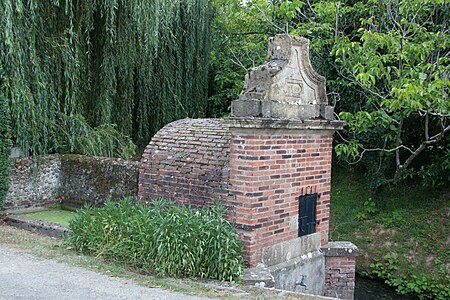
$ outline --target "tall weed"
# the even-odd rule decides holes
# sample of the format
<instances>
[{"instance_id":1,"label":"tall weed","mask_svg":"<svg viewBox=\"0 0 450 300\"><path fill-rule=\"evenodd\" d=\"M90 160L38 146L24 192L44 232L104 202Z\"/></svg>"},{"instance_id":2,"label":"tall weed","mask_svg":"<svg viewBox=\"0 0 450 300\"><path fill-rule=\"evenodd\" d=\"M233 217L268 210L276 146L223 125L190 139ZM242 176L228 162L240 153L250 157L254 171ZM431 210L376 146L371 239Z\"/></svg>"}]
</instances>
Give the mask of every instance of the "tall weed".
<instances>
[{"instance_id":1,"label":"tall weed","mask_svg":"<svg viewBox=\"0 0 450 300\"><path fill-rule=\"evenodd\" d=\"M235 230L225 218L225 208L219 205L196 210L179 206L163 199L154 200L151 206L135 205L128 197L118 203L108 202L101 208L86 207L78 211L76 216L70 224L71 234L69 238L70 243L80 251L124 262L135 265L146 271L175 276L191 276L232 281L238 281L243 271L242 243L238 238Z\"/></svg>"}]
</instances>

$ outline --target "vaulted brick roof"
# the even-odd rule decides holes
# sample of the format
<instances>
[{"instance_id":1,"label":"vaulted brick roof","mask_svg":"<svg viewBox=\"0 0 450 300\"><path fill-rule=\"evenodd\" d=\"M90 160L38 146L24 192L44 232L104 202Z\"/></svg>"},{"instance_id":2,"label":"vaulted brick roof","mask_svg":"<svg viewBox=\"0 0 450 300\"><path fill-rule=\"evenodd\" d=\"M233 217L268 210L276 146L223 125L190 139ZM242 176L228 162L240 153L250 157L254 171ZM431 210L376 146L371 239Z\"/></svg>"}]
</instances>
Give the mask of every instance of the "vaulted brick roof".
<instances>
[{"instance_id":1,"label":"vaulted brick roof","mask_svg":"<svg viewBox=\"0 0 450 300\"><path fill-rule=\"evenodd\" d=\"M139 196L144 202L149 195L160 197L170 197L195 206L200 206L227 193L226 188L228 184L230 147L231 134L229 128L230 122L224 119L185 119L169 123L155 135L145 150L142 159L142 166L140 171Z\"/></svg>"}]
</instances>

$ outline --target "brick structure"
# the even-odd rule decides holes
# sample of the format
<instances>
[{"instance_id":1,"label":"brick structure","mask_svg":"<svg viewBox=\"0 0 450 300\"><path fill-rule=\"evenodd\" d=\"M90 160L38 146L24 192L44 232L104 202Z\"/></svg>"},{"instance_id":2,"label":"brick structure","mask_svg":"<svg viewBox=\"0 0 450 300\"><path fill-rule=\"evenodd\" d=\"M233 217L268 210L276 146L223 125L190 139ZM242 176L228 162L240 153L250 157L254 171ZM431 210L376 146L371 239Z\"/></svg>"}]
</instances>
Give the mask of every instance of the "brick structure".
<instances>
[{"instance_id":1,"label":"brick structure","mask_svg":"<svg viewBox=\"0 0 450 300\"><path fill-rule=\"evenodd\" d=\"M197 207L210 204L213 199L228 199L230 147L231 133L229 129L230 122L222 119L184 119L169 124L157 133L146 148L141 161L142 165L140 170L139 191L139 201L146 202L151 197L155 198L162 197L169 197L181 203Z\"/></svg>"},{"instance_id":2,"label":"brick structure","mask_svg":"<svg viewBox=\"0 0 450 300\"><path fill-rule=\"evenodd\" d=\"M187 119L171 123L157 133L145 150L140 168L139 187L139 200L145 202L150 197L169 197L181 203L193 206L202 206L211 203L212 199L219 199L230 208L229 220L234 223L243 242L246 262L251 269L248 282L261 284L256 273L265 268L264 274L272 274L267 283L274 287L317 294L338 294L350 298L352 283L351 272L345 274L345 293L338 284L338 292L333 290L335 265L351 264L353 258L329 255L326 259L320 248L328 246L329 214L331 179L332 134L343 126L343 122L334 120L333 107L328 106L325 88L325 79L312 69L309 60L308 39L282 35L269 40L269 59L264 65L250 70L246 77L245 87L239 98L232 103L232 117L225 119Z\"/></svg>"},{"instance_id":3,"label":"brick structure","mask_svg":"<svg viewBox=\"0 0 450 300\"><path fill-rule=\"evenodd\" d=\"M241 230L245 247L247 260L250 266L254 266L261 261L262 249L278 243L297 238L298 233L299 196L306 194L319 193L316 215L317 222L316 232L320 233L322 246L328 242L329 213L331 175L331 160L333 124L327 121L292 122L280 124L273 120L253 120L247 121L235 120L231 147L230 174L230 191L234 198L232 204L236 209L236 223ZM306 129L316 127L321 129Z\"/></svg>"},{"instance_id":4,"label":"brick structure","mask_svg":"<svg viewBox=\"0 0 450 300\"><path fill-rule=\"evenodd\" d=\"M355 275L356 258L359 254L359 250L352 243L346 242L330 242L327 246L322 249L326 259L325 281L324 288L324 296L334 297L342 299L354 299Z\"/></svg>"},{"instance_id":5,"label":"brick structure","mask_svg":"<svg viewBox=\"0 0 450 300\"><path fill-rule=\"evenodd\" d=\"M249 266L254 266L261 261L262 250L266 247L298 237L298 207L299 195L318 192L317 215L318 224L315 231L320 233L322 245L328 243L329 205L330 198L332 135L336 125L329 121L320 120L280 122L272 119L258 120L231 119L185 119L171 123L158 132L146 148L143 155L139 178L139 200L144 203L151 198L166 197L194 207L200 207L206 204L211 204L213 199L221 199L230 209L230 221L235 223L244 242L246 260Z\"/></svg>"}]
</instances>

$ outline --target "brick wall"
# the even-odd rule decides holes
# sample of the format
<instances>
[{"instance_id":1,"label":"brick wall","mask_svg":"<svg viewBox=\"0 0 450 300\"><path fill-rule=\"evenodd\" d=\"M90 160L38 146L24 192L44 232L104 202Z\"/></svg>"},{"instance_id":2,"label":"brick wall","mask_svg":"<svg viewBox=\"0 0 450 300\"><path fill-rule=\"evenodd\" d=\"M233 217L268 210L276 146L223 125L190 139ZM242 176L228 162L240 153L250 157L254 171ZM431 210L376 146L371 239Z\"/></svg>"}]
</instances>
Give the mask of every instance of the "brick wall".
<instances>
[{"instance_id":1,"label":"brick wall","mask_svg":"<svg viewBox=\"0 0 450 300\"><path fill-rule=\"evenodd\" d=\"M143 202L148 201L150 197L156 198L161 197L171 198L179 202L197 207L210 203L215 199L227 199L229 182L229 163L231 134L229 130L229 121L222 119L183 119L167 125L154 136L144 152L141 162L139 185L139 199Z\"/></svg>"},{"instance_id":2,"label":"brick wall","mask_svg":"<svg viewBox=\"0 0 450 300\"><path fill-rule=\"evenodd\" d=\"M319 222L315 230L320 234L322 245L328 242L332 138L335 127L330 121L284 121L267 119L186 119L174 122L166 126L157 133L146 148L142 160L139 179L139 200L145 202L151 197L169 197L181 203L199 207L211 203L211 199L220 199L230 208L229 219L235 224L244 243L246 260L250 267L261 261L262 249L298 237L298 206L299 196L310 193L319 193L316 218Z\"/></svg>"},{"instance_id":3,"label":"brick wall","mask_svg":"<svg viewBox=\"0 0 450 300\"><path fill-rule=\"evenodd\" d=\"M326 258L325 261L325 273L324 296L335 297L341 299L346 299L351 300L354 298L355 278L356 258L359 254L358 248L350 242L330 242L329 244L322 248L322 250Z\"/></svg>"},{"instance_id":4,"label":"brick wall","mask_svg":"<svg viewBox=\"0 0 450 300\"><path fill-rule=\"evenodd\" d=\"M320 197L317 202L317 210L316 219L321 222L316 226L316 232L320 233L323 246L328 242L329 212L331 169L331 158L332 138L331 134L312 133L304 134L294 131L285 130L281 135L279 130L273 131L262 129L234 130L231 146L230 176L231 192L235 197L232 203L236 208L236 222L239 226L246 250L246 259L250 266L254 266L260 261L263 248L288 240L296 238L298 234L298 203L300 195L308 193L319 193Z\"/></svg>"}]
</instances>

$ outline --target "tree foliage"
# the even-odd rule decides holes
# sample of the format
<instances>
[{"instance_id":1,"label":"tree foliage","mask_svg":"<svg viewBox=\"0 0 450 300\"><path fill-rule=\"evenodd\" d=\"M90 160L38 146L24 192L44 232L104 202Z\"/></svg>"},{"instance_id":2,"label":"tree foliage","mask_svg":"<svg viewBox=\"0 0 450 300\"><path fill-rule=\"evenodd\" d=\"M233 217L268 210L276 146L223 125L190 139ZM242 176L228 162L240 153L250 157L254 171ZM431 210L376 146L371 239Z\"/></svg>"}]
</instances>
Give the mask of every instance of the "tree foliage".
<instances>
[{"instance_id":1,"label":"tree foliage","mask_svg":"<svg viewBox=\"0 0 450 300\"><path fill-rule=\"evenodd\" d=\"M238 4L232 0L226 1L230 7L240 6L239 13L242 17L249 16L247 21L254 27L227 27L231 32L224 31L229 38L250 28L254 31L266 34L283 33L306 36L311 40L312 62L316 70L327 78L328 97L341 118L348 122L345 131L341 132L336 153L352 162L361 162L377 180L377 185L409 176L419 175L432 184L449 181L450 167L448 163L450 157L449 120L450 115L449 86L450 37L449 33L450 3L444 0L378 0L356 1L278 1L256 0ZM235 55L227 57L229 61L258 61L266 48L261 46L255 54L238 52L233 48L227 50ZM234 72L225 79L219 78L222 82L235 77ZM244 42L253 47L252 40L247 38Z\"/></svg>"},{"instance_id":2,"label":"tree foliage","mask_svg":"<svg viewBox=\"0 0 450 300\"><path fill-rule=\"evenodd\" d=\"M450 104L449 94L450 86L449 76L450 48L450 38L448 25L450 5L443 1L369 1L378 5L364 11L364 18L361 19L354 37L345 36L339 37L332 53L335 57L341 77L349 82L364 95L365 103L357 112L341 112L341 117L346 120L352 141L341 146L339 150L355 153L358 160L365 152L378 150L384 152L381 157L394 158L394 180L398 180L425 149L430 153L437 152L444 154L443 147L450 145L445 139L449 130ZM379 131L377 145L371 145L363 140L359 143L358 135ZM450 164L444 167L450 173Z\"/></svg>"},{"instance_id":3,"label":"tree foliage","mask_svg":"<svg viewBox=\"0 0 450 300\"><path fill-rule=\"evenodd\" d=\"M6 194L8 190L9 182L9 175L10 165L9 156L11 152L11 142L9 134L9 124L10 120L8 111L6 99L0 90L0 155L0 212L4 206L4 201ZM0 76L3 71L1 63L0 66Z\"/></svg>"},{"instance_id":4,"label":"tree foliage","mask_svg":"<svg viewBox=\"0 0 450 300\"><path fill-rule=\"evenodd\" d=\"M142 144L146 143L155 131L168 122L181 117L196 117L203 114L206 98L206 80L209 51L211 8L206 0L178 0L174 1L152 0L135 1L125 0L90 1L86 0L29 0L5 0L0 2L0 41L0 59L6 70L1 79L1 89L7 98L12 121L12 138L26 153L71 152L111 155L119 148L129 147L130 143L127 136Z\"/></svg>"},{"instance_id":5,"label":"tree foliage","mask_svg":"<svg viewBox=\"0 0 450 300\"><path fill-rule=\"evenodd\" d=\"M230 110L231 101L236 99L243 86L243 79L248 69L260 65L264 60L266 54L267 42L268 37L272 36L278 32L266 18L261 16L268 12L267 6L273 5L272 1L248 1L246 6L239 0L211 0L215 11L215 16L213 20L212 27L213 34L210 67L208 110L207 115L215 117L220 117L228 114Z\"/></svg>"}]
</instances>

